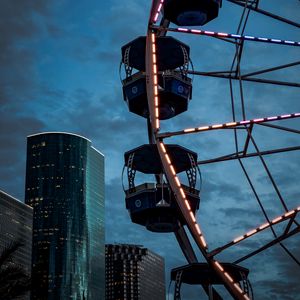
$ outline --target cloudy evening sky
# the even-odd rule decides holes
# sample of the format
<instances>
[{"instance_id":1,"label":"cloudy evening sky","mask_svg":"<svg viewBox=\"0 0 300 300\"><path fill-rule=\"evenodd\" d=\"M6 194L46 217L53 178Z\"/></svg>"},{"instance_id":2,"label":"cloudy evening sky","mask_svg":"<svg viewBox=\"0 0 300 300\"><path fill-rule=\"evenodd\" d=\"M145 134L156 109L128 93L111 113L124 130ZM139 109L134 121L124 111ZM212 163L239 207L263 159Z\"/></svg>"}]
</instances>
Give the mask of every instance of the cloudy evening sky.
<instances>
[{"instance_id":1,"label":"cloudy evening sky","mask_svg":"<svg viewBox=\"0 0 300 300\"><path fill-rule=\"evenodd\" d=\"M117 242L141 244L165 257L166 265L166 283L168 287L170 269L187 263L173 235L149 233L143 227L131 223L125 204L121 178L124 152L147 142L146 120L129 113L123 98L119 75L120 47L140 35L145 35L151 0L70 1L0 0L0 189L23 201L24 197L24 187L26 136L34 133L48 131L62 131L80 134L90 139L95 147L105 154L106 174L106 242L111 243ZM265 221L247 181L237 161L201 165L203 180L200 209L197 218L202 227L211 249L224 244L243 233L260 225ZM241 264L250 269L250 277L256 299L278 299L295 300L300 299L300 267L277 245ZM162 130L177 130L194 126L228 122L232 120L228 80L222 79L195 77L193 83L193 96L188 112L170 120L162 122ZM250 83L244 83L246 114L248 119L300 112L300 97L299 88ZM173 34L189 45L195 70L202 71L229 70L233 58L234 46L214 38ZM300 205L299 179L300 151L265 156L266 161L290 210ZM242 72L253 72L261 69L299 61L299 47L283 46L260 43L246 42L242 62ZM224 130L170 139L169 143L178 143L198 153L199 159L203 160L234 152L233 132ZM285 212L258 157L243 160L257 191L271 219ZM300 41L299 29L252 12L245 33L250 35ZM253 133L260 150L264 150L300 145L299 135L257 125ZM205 26L207 30L235 33L243 9L224 0L218 18ZM300 2L296 0L260 0L260 7L300 23ZM232 261L271 240L272 234L268 232L224 253L219 258L225 261ZM270 79L298 82L300 68L298 66L261 76ZM299 260L300 235L296 235L283 243ZM199 299L202 294L201 287L183 287L182 299ZM300 130L299 119L279 121L275 124ZM237 105L237 120L242 118L239 105ZM234 85L235 94L238 100L238 86Z\"/></svg>"}]
</instances>

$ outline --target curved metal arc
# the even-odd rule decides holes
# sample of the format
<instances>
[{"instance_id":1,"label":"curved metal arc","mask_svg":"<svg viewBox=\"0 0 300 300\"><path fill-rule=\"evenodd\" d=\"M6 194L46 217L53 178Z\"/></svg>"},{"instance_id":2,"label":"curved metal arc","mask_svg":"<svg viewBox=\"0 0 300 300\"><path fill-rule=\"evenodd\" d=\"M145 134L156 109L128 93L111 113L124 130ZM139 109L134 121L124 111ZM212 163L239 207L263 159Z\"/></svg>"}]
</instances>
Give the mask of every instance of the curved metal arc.
<instances>
[{"instance_id":1,"label":"curved metal arc","mask_svg":"<svg viewBox=\"0 0 300 300\"><path fill-rule=\"evenodd\" d=\"M222 279L227 290L235 299L240 300L249 299L241 289L238 284L234 282L230 275L226 273L219 263L214 260L208 258L207 253L207 246L199 226L189 206L189 204L185 197L185 195L175 171L173 167L168 165L166 157L167 154L165 150L164 144L157 139L156 142L158 150L165 172L166 177L168 180L178 205L187 223L187 225L198 247L207 261L214 270ZM157 76L155 40L155 34L148 29L146 41L146 80L147 94L151 127L155 135L159 132L158 113L158 98L157 81L156 74Z\"/></svg>"},{"instance_id":2,"label":"curved metal arc","mask_svg":"<svg viewBox=\"0 0 300 300\"><path fill-rule=\"evenodd\" d=\"M207 254L207 245L205 241L202 233L193 213L190 206L185 194L184 190L181 188L181 184L176 173L173 165L169 164L170 158L163 143L158 141L157 143L158 149L159 154L163 165L166 177L175 196L176 201L181 212L184 218L191 233L199 247L202 253L206 258Z\"/></svg>"},{"instance_id":3,"label":"curved metal arc","mask_svg":"<svg viewBox=\"0 0 300 300\"><path fill-rule=\"evenodd\" d=\"M149 28L149 25L155 23L155 21L154 20L156 15L158 11L158 7L160 2L162 1L159 0L152 0L152 2L149 16L148 25Z\"/></svg>"},{"instance_id":4,"label":"curved metal arc","mask_svg":"<svg viewBox=\"0 0 300 300\"><path fill-rule=\"evenodd\" d=\"M154 93L154 82L155 76L153 68L154 66L154 62L153 58L155 57L156 59L156 53L153 53L152 43L152 39L154 35L150 30L149 30L147 34L146 41L146 86L148 102L149 118L153 134L154 133L159 129L155 125L156 118L155 117Z\"/></svg>"}]
</instances>

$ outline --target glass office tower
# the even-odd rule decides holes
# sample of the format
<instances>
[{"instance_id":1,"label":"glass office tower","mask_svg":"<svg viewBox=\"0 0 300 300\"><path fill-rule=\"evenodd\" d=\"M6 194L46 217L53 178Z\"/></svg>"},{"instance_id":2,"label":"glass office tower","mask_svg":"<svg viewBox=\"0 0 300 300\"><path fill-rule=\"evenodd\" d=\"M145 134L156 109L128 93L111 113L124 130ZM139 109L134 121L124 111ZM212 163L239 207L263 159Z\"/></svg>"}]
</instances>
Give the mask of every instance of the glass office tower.
<instances>
[{"instance_id":1,"label":"glass office tower","mask_svg":"<svg viewBox=\"0 0 300 300\"><path fill-rule=\"evenodd\" d=\"M85 138L74 134L64 133L42 133L28 136L27 145L26 185L25 202L34 208L33 219L33 236L32 271L33 280L32 299L63 300L67 299L86 300L103 300L105 293L105 256L104 233L104 157L101 153L91 146L91 142Z\"/></svg>"}]
</instances>

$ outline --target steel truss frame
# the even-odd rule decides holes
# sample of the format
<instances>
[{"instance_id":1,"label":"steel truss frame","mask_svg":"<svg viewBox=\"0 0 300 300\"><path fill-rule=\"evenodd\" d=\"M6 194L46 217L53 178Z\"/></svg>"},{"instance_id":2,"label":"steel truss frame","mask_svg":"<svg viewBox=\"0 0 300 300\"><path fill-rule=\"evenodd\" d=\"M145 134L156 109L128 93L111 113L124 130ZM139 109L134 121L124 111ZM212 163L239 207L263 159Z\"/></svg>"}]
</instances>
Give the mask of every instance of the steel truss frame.
<instances>
[{"instance_id":1,"label":"steel truss frame","mask_svg":"<svg viewBox=\"0 0 300 300\"><path fill-rule=\"evenodd\" d=\"M157 146L166 177L174 194L179 209L186 222L188 229L198 248L210 266L222 280L225 287L233 298L239 300L250 299L248 293L241 288L223 268L216 257L219 253L268 228L272 231L274 238L271 242L239 259L235 263L240 262L278 243L293 260L299 265L299 261L281 242L287 238L299 232L300 227L296 219L300 207L289 211L284 200L274 180L264 159L265 155L289 151L299 150L300 146L260 151L252 133L254 126L266 126L270 128L287 131L299 134L299 130L269 124L269 122L299 117L300 113L294 113L287 115L250 120L246 120L243 91L243 81L251 81L260 83L280 85L295 87L300 87L300 83L292 82L268 80L263 78L256 78L255 76L299 65L299 61L286 64L245 74L241 73L240 66L245 41L250 41L264 43L273 43L288 46L300 46L300 42L248 36L244 34L249 15L251 11L262 14L300 29L300 24L271 13L259 8L259 0L226 0L243 8L242 14L236 34L230 34L180 28L169 28L170 22L162 18L159 26L156 25L163 6L164 0L153 0L149 18L146 45L146 80L149 111L148 130L149 142ZM198 162L199 165L237 159L245 175L266 220L266 223L233 240L233 241L210 252L199 224L192 212L163 141L166 138L174 136L212 130L221 130L229 129L234 131L236 152L228 155ZM176 132L160 133L160 122L158 113L159 103L157 76L156 37L165 35L169 31L173 31L211 36L235 44L235 53L230 71L207 72L189 71L190 74L228 79L230 88L232 112L233 120L227 123L186 129ZM243 158L258 156L272 183L274 189L285 212L277 218L270 220L258 195L242 161ZM184 227L181 225L175 235L184 254L189 263L196 262L197 258ZM235 99L232 84L232 80L237 80L239 85L239 96L241 103L243 121L236 122ZM247 134L242 150L239 149L237 130L245 130ZM288 222L282 234L278 237L273 228L276 225L285 221ZM249 142L253 145L256 152L248 153ZM214 289L212 299L222 299ZM204 289L209 294L205 285ZM181 285L178 281L177 287Z\"/></svg>"}]
</instances>

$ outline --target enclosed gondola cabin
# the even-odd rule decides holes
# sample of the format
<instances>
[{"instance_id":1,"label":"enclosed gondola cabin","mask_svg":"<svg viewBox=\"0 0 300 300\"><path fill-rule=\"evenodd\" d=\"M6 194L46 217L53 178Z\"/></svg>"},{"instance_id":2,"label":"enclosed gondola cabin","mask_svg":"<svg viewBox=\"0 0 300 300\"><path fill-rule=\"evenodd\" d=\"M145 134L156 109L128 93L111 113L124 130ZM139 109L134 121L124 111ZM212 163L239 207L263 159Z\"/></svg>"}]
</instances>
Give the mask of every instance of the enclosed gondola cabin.
<instances>
[{"instance_id":1,"label":"enclosed gondola cabin","mask_svg":"<svg viewBox=\"0 0 300 300\"><path fill-rule=\"evenodd\" d=\"M189 47L172 37L158 37L156 46L157 52L158 83L159 107L159 119L163 120L171 118L187 110L189 101L192 96L192 81L187 75L187 70L189 62ZM122 80L123 88L123 96L128 105L129 111L146 118L149 116L148 102L147 95L146 86L145 61L146 37L140 37L122 47L122 61L124 64L126 72L126 78ZM133 74L133 69L139 70Z\"/></svg>"},{"instance_id":2,"label":"enclosed gondola cabin","mask_svg":"<svg viewBox=\"0 0 300 300\"><path fill-rule=\"evenodd\" d=\"M165 0L163 8L164 18L179 26L200 26L204 25L218 16L219 9L221 5L221 0L169 0Z\"/></svg>"},{"instance_id":3,"label":"enclosed gondola cabin","mask_svg":"<svg viewBox=\"0 0 300 300\"><path fill-rule=\"evenodd\" d=\"M159 119L162 120L169 119L187 110L189 99L190 99L192 90L191 79L187 77L183 77L180 72L174 71L158 75L159 92ZM149 116L146 87L146 78L145 73L140 72L123 81L123 91L124 99L127 102L129 111L146 118Z\"/></svg>"},{"instance_id":4,"label":"enclosed gondola cabin","mask_svg":"<svg viewBox=\"0 0 300 300\"><path fill-rule=\"evenodd\" d=\"M171 280L176 282L176 278L178 278L177 274L181 272L181 283L192 285L203 285L212 284L214 285L223 284L223 282L219 276L215 272L207 263L193 263L187 265L172 269L171 272ZM232 279L236 282L240 282L248 278L249 271L248 269L233 263L221 263L221 265L226 272L231 275Z\"/></svg>"},{"instance_id":5,"label":"enclosed gondola cabin","mask_svg":"<svg viewBox=\"0 0 300 300\"><path fill-rule=\"evenodd\" d=\"M205 263L192 263L187 265L172 269L171 272L171 281L175 281L174 290L174 300L178 300L181 299L181 284L196 285L200 285L204 288L208 295L210 299L221 299L218 293L213 296L213 292L212 285L223 285L224 283L218 274L211 268L209 264ZM234 282L238 284L247 296L248 297L244 299L253 299L253 293L252 288L250 282L248 278L249 273L249 269L243 267L233 263L220 263L224 271Z\"/></svg>"},{"instance_id":6,"label":"enclosed gondola cabin","mask_svg":"<svg viewBox=\"0 0 300 300\"><path fill-rule=\"evenodd\" d=\"M144 145L125 153L125 168L127 169L128 187L125 191L126 197L126 207L129 211L132 222L145 226L148 230L156 232L174 232L178 227L178 221L185 225L185 221L178 208L176 202L175 197L168 183L163 181L163 170L159 155L157 150L156 145ZM195 163L197 160L197 154L183 147L176 145L166 145L171 161L174 161L174 167L177 173L185 171L187 173L189 184L187 185L181 184L184 190L194 215L199 207L200 198L199 197L199 190L195 189L197 168ZM159 178L156 183L145 183L135 186L134 180L137 171L146 174L152 174Z\"/></svg>"}]
</instances>

